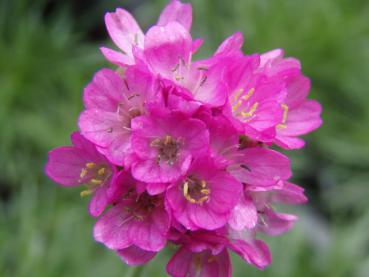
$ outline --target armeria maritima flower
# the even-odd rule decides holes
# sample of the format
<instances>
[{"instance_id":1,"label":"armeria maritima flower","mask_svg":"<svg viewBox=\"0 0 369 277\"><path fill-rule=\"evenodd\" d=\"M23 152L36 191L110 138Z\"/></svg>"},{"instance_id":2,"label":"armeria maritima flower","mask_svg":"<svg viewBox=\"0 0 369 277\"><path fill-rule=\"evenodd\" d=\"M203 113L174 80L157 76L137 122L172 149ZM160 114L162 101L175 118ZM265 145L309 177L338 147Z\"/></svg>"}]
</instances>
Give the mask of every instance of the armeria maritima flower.
<instances>
[{"instance_id":1,"label":"armeria maritima flower","mask_svg":"<svg viewBox=\"0 0 369 277\"><path fill-rule=\"evenodd\" d=\"M89 213L98 218L93 233L96 240L115 252L127 265L140 265L148 262L170 242L178 247L165 269L171 276L232 276L232 268L229 251L233 251L248 263L262 270L271 263L271 254L266 243L259 239L259 234L277 236L291 229L297 220L297 216L278 212L274 204L301 204L307 201L302 188L290 182L291 172L289 158L269 146L275 145L288 150L304 147L305 142L299 137L321 126L321 108L318 101L307 99L311 81L302 74L300 62L293 58L285 58L282 50L278 49L262 54L245 55L241 49L243 42L242 34L236 33L225 40L209 59L195 60L195 53L201 46L203 40L191 38L192 10L191 5L172 0L162 12L157 23L144 33L129 12L119 8L114 12L106 14L105 21L109 35L119 49L101 48L102 53L116 68L99 70L84 90L84 108L78 120L79 131L72 134L72 146L63 146L50 151L45 171L51 179L64 186L86 185L81 196L91 195Z\"/></svg>"}]
</instances>

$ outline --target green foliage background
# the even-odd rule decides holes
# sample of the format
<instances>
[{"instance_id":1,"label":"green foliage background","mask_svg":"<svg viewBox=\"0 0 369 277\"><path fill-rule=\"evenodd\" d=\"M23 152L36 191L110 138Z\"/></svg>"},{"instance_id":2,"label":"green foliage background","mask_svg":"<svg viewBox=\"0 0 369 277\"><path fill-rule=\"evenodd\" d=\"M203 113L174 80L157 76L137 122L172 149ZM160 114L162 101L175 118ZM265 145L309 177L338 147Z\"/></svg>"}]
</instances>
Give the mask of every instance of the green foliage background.
<instances>
[{"instance_id":1,"label":"green foliage background","mask_svg":"<svg viewBox=\"0 0 369 277\"><path fill-rule=\"evenodd\" d=\"M54 277L61 276L129 276L133 274L114 254L94 242L91 235L93 221L86 213L87 199L79 199L79 188L62 189L47 179L42 172L49 149L64 144L69 144L69 133L76 129L76 119L82 108L81 92L96 70L103 66L109 66L100 54L97 47L110 44L103 25L103 13L120 6L130 9L144 28L154 23L166 0L106 1L0 0L0 248L0 276ZM209 55L223 39L235 31L242 31L246 39L244 50L248 53L265 51L275 48L284 48L288 56L295 56L302 61L304 73L312 78L311 97L318 99L323 105L324 126L318 131L306 137L308 141L306 149L287 153L293 160L294 174L293 181L304 186L310 199L309 204L291 210L301 216L296 228L281 237L268 238L273 252L274 263L262 273L234 257L234 276L369 276L369 63L369 2L365 0L192 0L195 13L193 37L204 37L206 42L199 56ZM164 276L164 267L173 249L169 248L142 271L141 276Z\"/></svg>"}]
</instances>

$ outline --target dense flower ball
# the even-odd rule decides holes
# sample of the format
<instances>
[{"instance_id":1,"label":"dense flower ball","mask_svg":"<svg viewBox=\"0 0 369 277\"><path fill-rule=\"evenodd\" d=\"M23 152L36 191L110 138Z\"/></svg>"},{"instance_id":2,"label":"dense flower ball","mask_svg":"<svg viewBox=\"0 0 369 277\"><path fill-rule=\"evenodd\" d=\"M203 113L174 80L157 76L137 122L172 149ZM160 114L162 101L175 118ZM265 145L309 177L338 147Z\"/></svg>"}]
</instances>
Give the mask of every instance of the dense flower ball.
<instances>
[{"instance_id":1,"label":"dense flower ball","mask_svg":"<svg viewBox=\"0 0 369 277\"><path fill-rule=\"evenodd\" d=\"M144 33L130 14L122 8L106 14L105 21L109 34L119 50L100 48L105 57L119 68L99 70L85 90L83 97L85 108L78 120L79 131L73 133L71 137L73 146L63 146L50 151L45 173L56 182L64 186L86 185L81 196L91 195L89 214L97 219L93 232L95 240L116 252L128 265L140 265L149 261L170 242L179 248L169 261L166 271L173 276L232 276L232 270L229 251L234 251L247 262L261 269L270 264L271 256L267 244L256 237L261 233L272 236L279 235L289 230L296 220L297 216L276 212L273 204L300 204L307 201L302 188L287 181L291 178L290 161L286 156L268 147L276 145L287 150L302 148L305 142L299 137L321 126L321 108L318 102L306 98L310 88L310 80L302 74L299 61L293 58L285 58L282 50L278 49L262 54L244 55L241 50L243 39L239 32L225 40L210 58L202 60L193 60L194 55L201 45L203 40L191 38L192 6L173 0L164 9L157 23Z\"/></svg>"}]
</instances>

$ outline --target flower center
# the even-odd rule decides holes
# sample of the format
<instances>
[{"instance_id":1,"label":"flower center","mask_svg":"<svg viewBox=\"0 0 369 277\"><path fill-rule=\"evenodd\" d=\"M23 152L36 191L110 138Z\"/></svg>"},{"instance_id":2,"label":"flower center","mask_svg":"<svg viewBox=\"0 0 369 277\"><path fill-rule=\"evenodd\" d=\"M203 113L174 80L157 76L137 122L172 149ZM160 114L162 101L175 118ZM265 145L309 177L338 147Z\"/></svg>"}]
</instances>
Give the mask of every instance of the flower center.
<instances>
[{"instance_id":1,"label":"flower center","mask_svg":"<svg viewBox=\"0 0 369 277\"><path fill-rule=\"evenodd\" d=\"M139 221L143 221L148 214L157 207L161 204L160 200L158 196L151 196L144 192L136 198L134 204L128 207L124 207L125 210L131 214L133 218Z\"/></svg>"},{"instance_id":2,"label":"flower center","mask_svg":"<svg viewBox=\"0 0 369 277\"><path fill-rule=\"evenodd\" d=\"M98 187L103 184L109 179L111 175L111 171L106 165L102 164L99 165L93 162L88 162L82 170L81 170L79 182L85 182L86 187L88 188L80 193L82 197L85 196L92 194L97 188Z\"/></svg>"},{"instance_id":3,"label":"flower center","mask_svg":"<svg viewBox=\"0 0 369 277\"><path fill-rule=\"evenodd\" d=\"M200 180L196 178L192 177L190 177L186 179L186 180L183 184L183 194L186 199L187 200L191 203L201 204L204 202L209 200L210 192L211 192L209 188L208 189L207 184L205 180Z\"/></svg>"},{"instance_id":4,"label":"flower center","mask_svg":"<svg viewBox=\"0 0 369 277\"><path fill-rule=\"evenodd\" d=\"M157 148L158 150L158 159L159 161L163 160L167 162L169 165L173 165L177 157L179 151L180 145L178 141L172 137L168 135L163 138L158 138L156 139L151 142L151 146Z\"/></svg>"},{"instance_id":5,"label":"flower center","mask_svg":"<svg viewBox=\"0 0 369 277\"><path fill-rule=\"evenodd\" d=\"M244 121L248 121L255 113L259 105L259 103L258 102L254 102L250 107L250 103L251 104L249 100L254 93L256 89L252 88L245 94L244 95L244 91L242 88L238 90L236 90L234 95L231 99L232 103L232 111L235 116L241 116L243 122Z\"/></svg>"}]
</instances>

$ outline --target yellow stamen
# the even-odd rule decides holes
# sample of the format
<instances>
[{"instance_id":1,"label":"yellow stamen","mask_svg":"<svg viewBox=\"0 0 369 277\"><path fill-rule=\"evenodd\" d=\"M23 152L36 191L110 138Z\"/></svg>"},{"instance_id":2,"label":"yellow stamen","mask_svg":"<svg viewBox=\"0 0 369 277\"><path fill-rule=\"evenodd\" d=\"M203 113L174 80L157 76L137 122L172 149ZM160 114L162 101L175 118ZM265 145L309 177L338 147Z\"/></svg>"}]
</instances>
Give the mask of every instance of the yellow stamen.
<instances>
[{"instance_id":1,"label":"yellow stamen","mask_svg":"<svg viewBox=\"0 0 369 277\"><path fill-rule=\"evenodd\" d=\"M277 125L277 128L282 129L283 129L287 128L286 123L289 109L287 105L286 104L282 104L281 106L283 110L283 114L282 123Z\"/></svg>"},{"instance_id":2,"label":"yellow stamen","mask_svg":"<svg viewBox=\"0 0 369 277\"><path fill-rule=\"evenodd\" d=\"M210 194L210 190L208 189L202 189L200 192L207 195Z\"/></svg>"},{"instance_id":3,"label":"yellow stamen","mask_svg":"<svg viewBox=\"0 0 369 277\"><path fill-rule=\"evenodd\" d=\"M80 177L81 179L85 177L87 175L88 171L86 168L84 168L81 170Z\"/></svg>"},{"instance_id":4,"label":"yellow stamen","mask_svg":"<svg viewBox=\"0 0 369 277\"><path fill-rule=\"evenodd\" d=\"M289 109L287 105L286 104L282 104L281 106L284 111L283 112L283 116L282 123L285 124L287 120L287 117Z\"/></svg>"},{"instance_id":5,"label":"yellow stamen","mask_svg":"<svg viewBox=\"0 0 369 277\"><path fill-rule=\"evenodd\" d=\"M241 115L244 117L249 117L253 116L258 106L258 102L257 102L253 104L248 112L241 112Z\"/></svg>"},{"instance_id":6,"label":"yellow stamen","mask_svg":"<svg viewBox=\"0 0 369 277\"><path fill-rule=\"evenodd\" d=\"M184 79L185 78L177 74L175 77L176 82L177 81L180 81Z\"/></svg>"},{"instance_id":7,"label":"yellow stamen","mask_svg":"<svg viewBox=\"0 0 369 277\"><path fill-rule=\"evenodd\" d=\"M200 198L197 202L201 204L209 199L209 196L204 196Z\"/></svg>"},{"instance_id":8,"label":"yellow stamen","mask_svg":"<svg viewBox=\"0 0 369 277\"><path fill-rule=\"evenodd\" d=\"M247 93L247 94L242 97L243 100L247 100L252 96L255 91L254 87L253 89L252 87Z\"/></svg>"},{"instance_id":9,"label":"yellow stamen","mask_svg":"<svg viewBox=\"0 0 369 277\"><path fill-rule=\"evenodd\" d=\"M105 167L103 167L98 170L98 174L99 176L103 176L105 173Z\"/></svg>"},{"instance_id":10,"label":"yellow stamen","mask_svg":"<svg viewBox=\"0 0 369 277\"><path fill-rule=\"evenodd\" d=\"M235 95L234 94L233 98L236 102L242 93L243 93L244 89L240 88L241 89L236 90Z\"/></svg>"},{"instance_id":11,"label":"yellow stamen","mask_svg":"<svg viewBox=\"0 0 369 277\"><path fill-rule=\"evenodd\" d=\"M85 190L80 192L80 196L83 197L85 197L90 195L94 192L92 191L94 190L88 189Z\"/></svg>"},{"instance_id":12,"label":"yellow stamen","mask_svg":"<svg viewBox=\"0 0 369 277\"><path fill-rule=\"evenodd\" d=\"M102 180L95 179L91 179L90 182L92 185L101 185L102 184Z\"/></svg>"},{"instance_id":13,"label":"yellow stamen","mask_svg":"<svg viewBox=\"0 0 369 277\"><path fill-rule=\"evenodd\" d=\"M240 99L239 102L238 100L236 104L232 106L232 111L234 112L241 106L242 102Z\"/></svg>"},{"instance_id":14,"label":"yellow stamen","mask_svg":"<svg viewBox=\"0 0 369 277\"><path fill-rule=\"evenodd\" d=\"M86 162L86 167L89 169L91 169L95 167L97 165L95 163L91 162L87 163Z\"/></svg>"}]
</instances>

